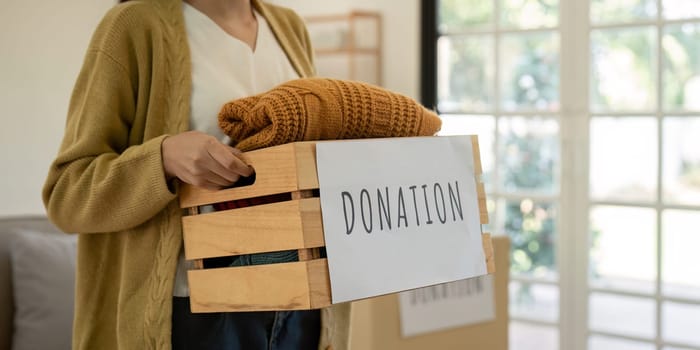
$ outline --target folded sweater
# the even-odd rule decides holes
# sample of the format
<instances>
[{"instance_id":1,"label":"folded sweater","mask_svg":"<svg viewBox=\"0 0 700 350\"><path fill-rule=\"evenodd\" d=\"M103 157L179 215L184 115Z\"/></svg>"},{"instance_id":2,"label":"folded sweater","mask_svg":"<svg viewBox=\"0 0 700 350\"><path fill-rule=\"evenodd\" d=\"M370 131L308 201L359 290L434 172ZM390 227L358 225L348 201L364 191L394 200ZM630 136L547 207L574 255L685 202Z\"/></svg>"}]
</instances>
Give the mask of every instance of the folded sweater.
<instances>
[{"instance_id":1,"label":"folded sweater","mask_svg":"<svg viewBox=\"0 0 700 350\"><path fill-rule=\"evenodd\" d=\"M219 127L232 139L232 143L238 148L245 151L297 141L329 140L388 137L419 136L433 136L440 128L441 122L438 116L409 97L370 84L354 81L319 78L303 78L284 83L264 93L231 101L223 106L219 115Z\"/></svg>"}]
</instances>

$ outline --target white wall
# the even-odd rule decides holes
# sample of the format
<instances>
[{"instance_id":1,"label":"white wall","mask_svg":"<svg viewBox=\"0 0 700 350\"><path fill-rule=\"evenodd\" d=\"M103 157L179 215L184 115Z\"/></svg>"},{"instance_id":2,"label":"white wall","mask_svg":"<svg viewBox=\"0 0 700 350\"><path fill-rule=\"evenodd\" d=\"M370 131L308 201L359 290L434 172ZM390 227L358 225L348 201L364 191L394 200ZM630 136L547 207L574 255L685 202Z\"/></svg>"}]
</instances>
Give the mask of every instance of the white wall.
<instances>
[{"instance_id":1,"label":"white wall","mask_svg":"<svg viewBox=\"0 0 700 350\"><path fill-rule=\"evenodd\" d=\"M383 86L389 89L409 96L418 99L420 92L419 84L420 28L419 8L420 4L418 0L328 0L324 1L314 0L268 0L269 2L294 9L301 17L306 16L336 14L343 14L355 10L370 10L379 12L382 16L383 26L383 78Z\"/></svg>"},{"instance_id":2,"label":"white wall","mask_svg":"<svg viewBox=\"0 0 700 350\"><path fill-rule=\"evenodd\" d=\"M62 137L67 107L73 84L80 68L86 47L93 30L103 15L116 1L112 0L73 0L69 3L57 1L35 0L4 1L0 17L0 100L2 124L0 128L0 166L2 177L0 184L0 217L44 213L41 197L41 189L50 163L54 157ZM383 15L384 47L383 81L385 87L412 97L418 98L419 24L417 0L327 0L272 0L271 2L293 8L302 15L332 14L345 13L353 9L380 11Z\"/></svg>"},{"instance_id":3,"label":"white wall","mask_svg":"<svg viewBox=\"0 0 700 350\"><path fill-rule=\"evenodd\" d=\"M0 166L2 177L0 184L0 217L16 215L44 213L41 197L41 188L49 165L55 155L62 136L68 102L71 90L81 64L87 43L94 28L105 12L115 2L107 0L73 0L69 2L38 0L3 1L3 9L0 13L0 48L0 116L2 123L0 129Z\"/></svg>"}]
</instances>

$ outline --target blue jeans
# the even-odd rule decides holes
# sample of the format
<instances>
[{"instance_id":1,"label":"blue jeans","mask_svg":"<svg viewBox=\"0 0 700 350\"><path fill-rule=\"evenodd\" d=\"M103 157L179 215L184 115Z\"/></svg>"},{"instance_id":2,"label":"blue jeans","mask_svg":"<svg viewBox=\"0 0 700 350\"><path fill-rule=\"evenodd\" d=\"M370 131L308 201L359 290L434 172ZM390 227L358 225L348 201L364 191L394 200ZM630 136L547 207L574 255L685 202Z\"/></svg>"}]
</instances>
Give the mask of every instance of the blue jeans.
<instances>
[{"instance_id":1,"label":"blue jeans","mask_svg":"<svg viewBox=\"0 0 700 350\"><path fill-rule=\"evenodd\" d=\"M213 313L191 314L190 309L190 298L174 297L173 301L172 334L172 350L179 350L189 349L194 350L296 350L317 349L320 335L320 310L300 311L242 312L234 313Z\"/></svg>"},{"instance_id":2,"label":"blue jeans","mask_svg":"<svg viewBox=\"0 0 700 350\"><path fill-rule=\"evenodd\" d=\"M320 310L300 311L242 312L234 313L214 313L192 314L190 310L190 298L174 297L173 303L172 350L198 350L317 350L320 336ZM212 267L258 265L298 261L297 251L282 251L268 253L250 254L205 261L205 268L210 262Z\"/></svg>"}]
</instances>

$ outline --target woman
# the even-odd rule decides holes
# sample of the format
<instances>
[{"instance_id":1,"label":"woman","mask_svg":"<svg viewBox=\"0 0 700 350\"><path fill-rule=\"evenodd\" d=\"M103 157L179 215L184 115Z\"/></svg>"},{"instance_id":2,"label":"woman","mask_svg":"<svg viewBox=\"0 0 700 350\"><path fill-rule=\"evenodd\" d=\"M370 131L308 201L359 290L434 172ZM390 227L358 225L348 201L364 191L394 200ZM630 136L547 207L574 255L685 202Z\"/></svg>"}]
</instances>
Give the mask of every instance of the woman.
<instances>
[{"instance_id":1,"label":"woman","mask_svg":"<svg viewBox=\"0 0 700 350\"><path fill-rule=\"evenodd\" d=\"M240 349L347 348L348 306L321 311L321 327L318 323L318 312L189 315L186 279L181 278L187 266L182 257L181 211L177 200L178 181L214 189L229 186L252 171L239 157L240 152L220 141L215 112L227 100L261 92L285 80L313 75L311 44L301 19L290 10L253 0L145 0L122 3L107 13L94 34L72 95L63 142L46 180L43 197L49 217L62 231L79 233L73 349Z\"/></svg>"}]
</instances>

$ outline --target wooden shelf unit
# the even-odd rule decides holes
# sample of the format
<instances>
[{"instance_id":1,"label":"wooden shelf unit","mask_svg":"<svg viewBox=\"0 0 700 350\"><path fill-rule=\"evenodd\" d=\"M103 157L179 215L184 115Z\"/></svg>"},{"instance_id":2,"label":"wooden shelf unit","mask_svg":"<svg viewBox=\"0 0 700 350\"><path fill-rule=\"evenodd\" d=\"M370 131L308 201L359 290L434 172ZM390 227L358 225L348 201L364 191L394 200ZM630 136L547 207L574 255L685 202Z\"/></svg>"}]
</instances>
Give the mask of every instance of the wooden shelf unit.
<instances>
[{"instance_id":1,"label":"wooden shelf unit","mask_svg":"<svg viewBox=\"0 0 700 350\"><path fill-rule=\"evenodd\" d=\"M306 22L314 47L318 72L319 76L352 80L358 80L380 86L382 85L382 15L376 12L355 10L345 14L306 17Z\"/></svg>"}]
</instances>

